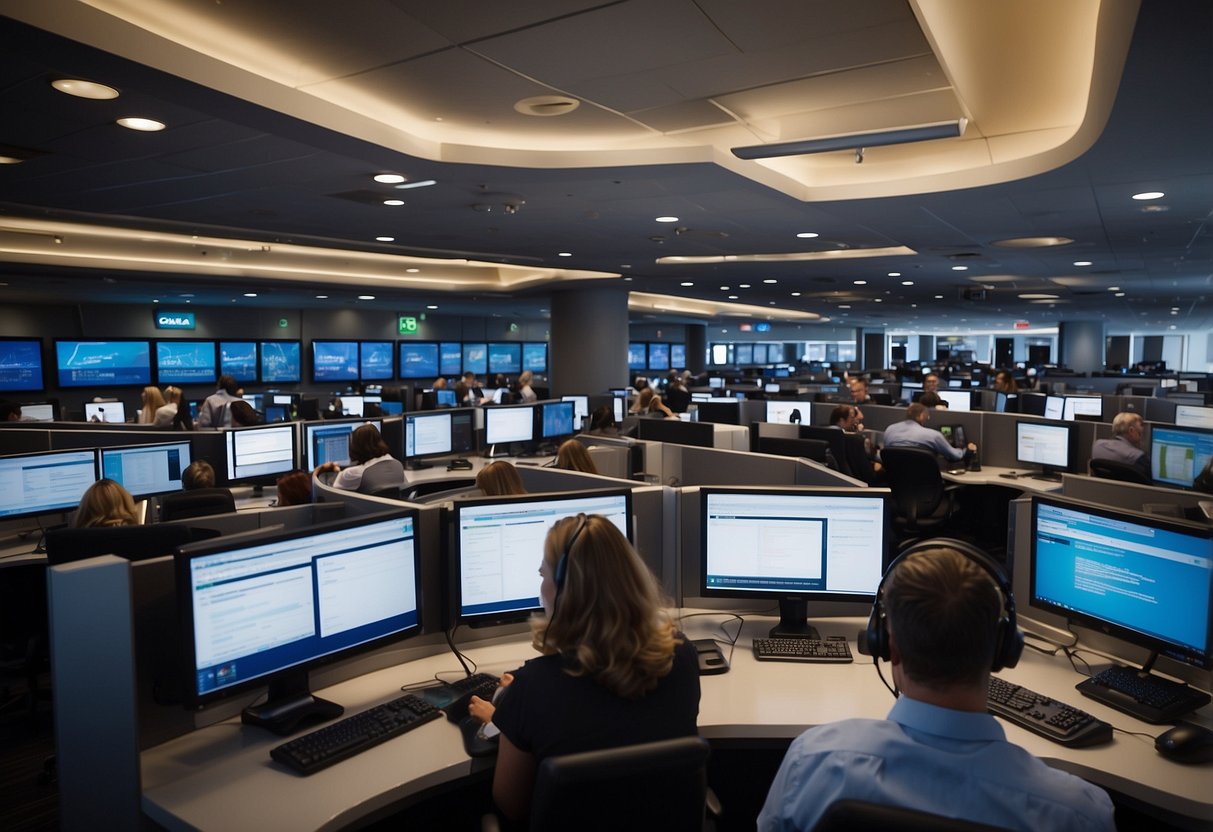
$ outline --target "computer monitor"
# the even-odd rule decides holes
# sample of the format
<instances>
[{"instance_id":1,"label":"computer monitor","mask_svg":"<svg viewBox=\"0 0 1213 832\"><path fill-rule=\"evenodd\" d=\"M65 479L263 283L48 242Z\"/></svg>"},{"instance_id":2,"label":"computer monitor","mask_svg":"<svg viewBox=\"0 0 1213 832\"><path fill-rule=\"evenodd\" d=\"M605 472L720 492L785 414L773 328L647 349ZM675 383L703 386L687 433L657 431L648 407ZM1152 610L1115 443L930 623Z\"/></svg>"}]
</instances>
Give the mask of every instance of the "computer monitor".
<instances>
[{"instance_id":1,"label":"computer monitor","mask_svg":"<svg viewBox=\"0 0 1213 832\"><path fill-rule=\"evenodd\" d=\"M561 397L561 401L570 401L574 403L574 428L581 429L589 416L589 397L586 395L567 395Z\"/></svg>"},{"instance_id":2,"label":"computer monitor","mask_svg":"<svg viewBox=\"0 0 1213 832\"><path fill-rule=\"evenodd\" d=\"M352 394L342 394L337 397L340 402L342 416L362 417L365 412L365 399L362 395Z\"/></svg>"},{"instance_id":3,"label":"computer monitor","mask_svg":"<svg viewBox=\"0 0 1213 832\"><path fill-rule=\"evenodd\" d=\"M938 425L938 429L953 448L962 449L967 448L967 441L964 426L957 424Z\"/></svg>"},{"instance_id":4,"label":"computer monitor","mask_svg":"<svg viewBox=\"0 0 1213 832\"><path fill-rule=\"evenodd\" d=\"M693 421L686 422L651 418L639 418L637 422L637 439L709 448L714 446L714 427L712 423Z\"/></svg>"},{"instance_id":5,"label":"computer monitor","mask_svg":"<svg viewBox=\"0 0 1213 832\"><path fill-rule=\"evenodd\" d=\"M219 369L221 374L232 376L236 381L241 383L258 381L257 345L255 341L220 341L218 345L219 353Z\"/></svg>"},{"instance_id":6,"label":"computer monitor","mask_svg":"<svg viewBox=\"0 0 1213 832\"><path fill-rule=\"evenodd\" d=\"M136 499L179 491L183 489L182 474L191 462L191 442L187 439L178 441L143 445L109 447L99 448L101 476L114 481L121 485Z\"/></svg>"},{"instance_id":7,"label":"computer monitor","mask_svg":"<svg viewBox=\"0 0 1213 832\"><path fill-rule=\"evenodd\" d=\"M625 417L627 409L627 400L626 396L612 396L612 410L614 419L617 424L621 423Z\"/></svg>"},{"instance_id":8,"label":"computer monitor","mask_svg":"<svg viewBox=\"0 0 1213 832\"><path fill-rule=\"evenodd\" d=\"M1213 587L1213 542L1210 527L1039 494L1032 498L1030 605L1175 660L1204 669L1211 668L1210 609Z\"/></svg>"},{"instance_id":9,"label":"computer monitor","mask_svg":"<svg viewBox=\"0 0 1213 832\"><path fill-rule=\"evenodd\" d=\"M96 453L92 448L41 452L0 457L0 481L6 485L0 489L0 518L7 519L32 516L75 509L87 489L98 479Z\"/></svg>"},{"instance_id":10,"label":"computer monitor","mask_svg":"<svg viewBox=\"0 0 1213 832\"><path fill-rule=\"evenodd\" d=\"M521 344L514 342L491 342L487 344L488 354L488 373L516 374L522 370L521 360Z\"/></svg>"},{"instance_id":11,"label":"computer monitor","mask_svg":"<svg viewBox=\"0 0 1213 832\"><path fill-rule=\"evenodd\" d=\"M642 370L647 369L648 358L646 342L630 342L628 345L628 370Z\"/></svg>"},{"instance_id":12,"label":"computer monitor","mask_svg":"<svg viewBox=\"0 0 1213 832\"><path fill-rule=\"evenodd\" d=\"M266 423L283 422L290 421L290 414L289 407L283 405L267 404L264 407L264 415Z\"/></svg>"},{"instance_id":13,"label":"computer monitor","mask_svg":"<svg viewBox=\"0 0 1213 832\"><path fill-rule=\"evenodd\" d=\"M1194 480L1213 456L1213 432L1204 430L1155 425L1150 433L1151 461L1151 475L1155 484L1191 488Z\"/></svg>"},{"instance_id":14,"label":"computer monitor","mask_svg":"<svg viewBox=\"0 0 1213 832\"><path fill-rule=\"evenodd\" d=\"M21 421L36 422L42 422L57 421L59 417L59 405L57 400L38 402L21 402Z\"/></svg>"},{"instance_id":15,"label":"computer monitor","mask_svg":"<svg viewBox=\"0 0 1213 832\"><path fill-rule=\"evenodd\" d=\"M107 401L105 402L88 402L84 404L85 421L90 422L125 423L126 417L124 403L120 401Z\"/></svg>"},{"instance_id":16,"label":"computer monitor","mask_svg":"<svg viewBox=\"0 0 1213 832\"><path fill-rule=\"evenodd\" d=\"M261 382L266 384L283 383L299 383L301 379L301 346L299 341L281 340L259 341L260 371Z\"/></svg>"},{"instance_id":17,"label":"computer monitor","mask_svg":"<svg viewBox=\"0 0 1213 832\"><path fill-rule=\"evenodd\" d=\"M1181 404L1176 406L1175 419L1175 424L1180 427L1191 427L1209 429L1213 429L1213 408Z\"/></svg>"},{"instance_id":18,"label":"computer monitor","mask_svg":"<svg viewBox=\"0 0 1213 832\"><path fill-rule=\"evenodd\" d=\"M332 461L343 467L350 465L349 450L349 438L355 429L364 424L371 424L382 432L382 422L378 420L358 420L344 421L324 420L303 423L305 468L309 472L321 465Z\"/></svg>"},{"instance_id":19,"label":"computer monitor","mask_svg":"<svg viewBox=\"0 0 1213 832\"><path fill-rule=\"evenodd\" d=\"M359 347L359 372L361 380L365 381L374 380L389 380L395 377L394 353L394 344L390 341L361 341Z\"/></svg>"},{"instance_id":20,"label":"computer monitor","mask_svg":"<svg viewBox=\"0 0 1213 832\"><path fill-rule=\"evenodd\" d=\"M740 424L740 405L738 399L726 399L719 401L697 402L698 421L704 422L735 425Z\"/></svg>"},{"instance_id":21,"label":"computer monitor","mask_svg":"<svg viewBox=\"0 0 1213 832\"><path fill-rule=\"evenodd\" d=\"M0 391L7 392L43 390L45 385L42 358L42 344L41 339L0 338Z\"/></svg>"},{"instance_id":22,"label":"computer monitor","mask_svg":"<svg viewBox=\"0 0 1213 832\"><path fill-rule=\"evenodd\" d=\"M872 602L890 558L891 521L889 493L886 489L804 489L700 487L700 541L701 593L704 598L774 599L779 601L780 621L771 631L771 636L820 637L807 618L807 602Z\"/></svg>"},{"instance_id":23,"label":"computer monitor","mask_svg":"<svg viewBox=\"0 0 1213 832\"><path fill-rule=\"evenodd\" d=\"M764 393L768 394L778 394L781 389L779 382L768 382L764 384Z\"/></svg>"},{"instance_id":24,"label":"computer monitor","mask_svg":"<svg viewBox=\"0 0 1213 832\"><path fill-rule=\"evenodd\" d=\"M406 414L404 421L405 431L404 453L406 467L414 470L431 467L428 463L422 462L420 458L447 455L453 453L452 432L452 412L448 410Z\"/></svg>"},{"instance_id":25,"label":"computer monitor","mask_svg":"<svg viewBox=\"0 0 1213 832\"><path fill-rule=\"evenodd\" d=\"M708 377L708 385L712 390L723 389L724 385L724 379L720 377Z\"/></svg>"},{"instance_id":26,"label":"computer monitor","mask_svg":"<svg viewBox=\"0 0 1213 832\"><path fill-rule=\"evenodd\" d=\"M456 407L458 404L456 393L454 389L439 389L434 391L436 403L437 407Z\"/></svg>"},{"instance_id":27,"label":"computer monitor","mask_svg":"<svg viewBox=\"0 0 1213 832\"><path fill-rule=\"evenodd\" d=\"M405 379L422 379L431 380L439 376L440 364L439 344L422 342L399 342L400 368L400 378Z\"/></svg>"},{"instance_id":28,"label":"computer monitor","mask_svg":"<svg viewBox=\"0 0 1213 832\"><path fill-rule=\"evenodd\" d=\"M1048 395L1045 400L1044 417L1048 419L1061 420L1064 415L1065 400L1063 396Z\"/></svg>"},{"instance_id":29,"label":"computer monitor","mask_svg":"<svg viewBox=\"0 0 1213 832\"><path fill-rule=\"evenodd\" d=\"M150 342L146 340L114 340L100 341L55 340L57 380L59 388L80 387L94 388L106 386L136 385L143 386L151 384Z\"/></svg>"},{"instance_id":30,"label":"computer monitor","mask_svg":"<svg viewBox=\"0 0 1213 832\"><path fill-rule=\"evenodd\" d=\"M514 443L528 443L534 441L535 409L533 405L485 407L483 412L486 444L490 446L502 445L507 446Z\"/></svg>"},{"instance_id":31,"label":"computer monitor","mask_svg":"<svg viewBox=\"0 0 1213 832\"><path fill-rule=\"evenodd\" d=\"M1070 469L1074 455L1076 432L1072 425L1066 424L1057 425L1025 421L1016 421L1016 462L1021 465L1041 465L1041 472L1033 475L1036 479L1059 480L1061 473Z\"/></svg>"},{"instance_id":32,"label":"computer monitor","mask_svg":"<svg viewBox=\"0 0 1213 832\"><path fill-rule=\"evenodd\" d=\"M250 427L229 429L225 432L226 470L228 482L247 482L255 485L274 484L278 475L288 472L297 467L298 454L295 425L291 424L269 424Z\"/></svg>"},{"instance_id":33,"label":"computer monitor","mask_svg":"<svg viewBox=\"0 0 1213 832\"><path fill-rule=\"evenodd\" d=\"M949 410L959 412L967 412L971 410L972 395L970 391L966 390L947 390L941 389L936 392L941 400L947 404Z\"/></svg>"},{"instance_id":34,"label":"computer monitor","mask_svg":"<svg viewBox=\"0 0 1213 832\"><path fill-rule=\"evenodd\" d=\"M1101 396L1064 396L1063 421L1074 421L1079 419L1098 420L1102 418L1102 408L1103 400Z\"/></svg>"},{"instance_id":35,"label":"computer monitor","mask_svg":"<svg viewBox=\"0 0 1213 832\"><path fill-rule=\"evenodd\" d=\"M343 712L341 706L311 697L308 680L309 669L420 632L419 552L417 511L400 509L385 514L232 541L221 538L180 548L175 563L182 622L181 645L186 675L186 707L198 708L258 685L269 684L266 702L244 710L242 721L287 734L303 720L331 719Z\"/></svg>"},{"instance_id":36,"label":"computer monitor","mask_svg":"<svg viewBox=\"0 0 1213 832\"><path fill-rule=\"evenodd\" d=\"M995 411L1000 413L1013 412L1017 412L1018 408L1018 394L1009 394L1001 392L997 392L995 398Z\"/></svg>"},{"instance_id":37,"label":"computer monitor","mask_svg":"<svg viewBox=\"0 0 1213 832\"><path fill-rule=\"evenodd\" d=\"M788 400L767 400L766 405L766 416L765 421L769 423L788 424L797 424L804 423L806 414L810 412L811 403Z\"/></svg>"},{"instance_id":38,"label":"computer monitor","mask_svg":"<svg viewBox=\"0 0 1213 832\"><path fill-rule=\"evenodd\" d=\"M327 383L337 381L357 381L359 377L359 345L357 341L334 341L312 340L312 380L316 383Z\"/></svg>"},{"instance_id":39,"label":"computer monitor","mask_svg":"<svg viewBox=\"0 0 1213 832\"><path fill-rule=\"evenodd\" d=\"M548 530L561 519L582 513L606 516L631 540L631 490L618 490L504 497L455 501L453 516L455 548L451 586L454 592L452 600L453 625L485 626L526 620L531 614L542 611L539 592L541 580L538 571Z\"/></svg>"},{"instance_id":40,"label":"computer monitor","mask_svg":"<svg viewBox=\"0 0 1213 832\"><path fill-rule=\"evenodd\" d=\"M539 404L540 430L540 438L544 440L555 440L570 437L577 432L576 407L574 402L562 400L543 402Z\"/></svg>"}]
</instances>

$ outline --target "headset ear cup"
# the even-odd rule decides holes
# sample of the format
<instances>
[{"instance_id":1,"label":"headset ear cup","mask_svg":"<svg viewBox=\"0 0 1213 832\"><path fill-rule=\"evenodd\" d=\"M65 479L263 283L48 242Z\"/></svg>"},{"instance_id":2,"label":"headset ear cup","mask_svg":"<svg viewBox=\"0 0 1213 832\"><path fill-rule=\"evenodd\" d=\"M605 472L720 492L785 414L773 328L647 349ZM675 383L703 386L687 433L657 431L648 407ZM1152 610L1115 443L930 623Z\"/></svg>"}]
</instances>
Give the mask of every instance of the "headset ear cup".
<instances>
[{"instance_id":1,"label":"headset ear cup","mask_svg":"<svg viewBox=\"0 0 1213 832\"><path fill-rule=\"evenodd\" d=\"M876 659L889 661L889 646L883 605L878 594L869 617L866 635L866 651Z\"/></svg>"}]
</instances>

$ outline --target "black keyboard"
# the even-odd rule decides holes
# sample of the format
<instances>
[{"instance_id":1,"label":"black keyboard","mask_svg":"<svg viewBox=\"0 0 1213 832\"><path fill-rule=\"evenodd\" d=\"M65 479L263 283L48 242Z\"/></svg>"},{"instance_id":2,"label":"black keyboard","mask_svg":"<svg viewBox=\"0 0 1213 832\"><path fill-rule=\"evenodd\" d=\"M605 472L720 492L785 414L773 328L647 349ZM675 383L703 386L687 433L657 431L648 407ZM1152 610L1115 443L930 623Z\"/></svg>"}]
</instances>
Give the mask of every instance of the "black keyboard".
<instances>
[{"instance_id":1,"label":"black keyboard","mask_svg":"<svg viewBox=\"0 0 1213 832\"><path fill-rule=\"evenodd\" d=\"M990 676L988 690L988 709L991 713L1048 739L1068 747L1084 747L1111 742L1113 727L1088 713L997 677Z\"/></svg>"},{"instance_id":2,"label":"black keyboard","mask_svg":"<svg viewBox=\"0 0 1213 832\"><path fill-rule=\"evenodd\" d=\"M753 652L756 659L762 661L767 660L830 663L843 663L852 662L853 658L846 640L841 637L830 637L823 639L799 638L753 638Z\"/></svg>"},{"instance_id":3,"label":"black keyboard","mask_svg":"<svg viewBox=\"0 0 1213 832\"><path fill-rule=\"evenodd\" d=\"M1078 684L1076 689L1084 695L1152 724L1171 723L1210 702L1210 695L1187 685L1123 666L1113 665Z\"/></svg>"},{"instance_id":4,"label":"black keyboard","mask_svg":"<svg viewBox=\"0 0 1213 832\"><path fill-rule=\"evenodd\" d=\"M308 775L377 745L441 716L439 710L411 693L336 722L273 748L270 753L272 758L302 774Z\"/></svg>"},{"instance_id":5,"label":"black keyboard","mask_svg":"<svg viewBox=\"0 0 1213 832\"><path fill-rule=\"evenodd\" d=\"M446 714L449 721L458 722L468 715L468 705L472 696L478 696L483 699L491 701L499 683L498 677L485 673L476 673L450 683L444 683L441 692L450 697L450 701L440 707Z\"/></svg>"}]
</instances>

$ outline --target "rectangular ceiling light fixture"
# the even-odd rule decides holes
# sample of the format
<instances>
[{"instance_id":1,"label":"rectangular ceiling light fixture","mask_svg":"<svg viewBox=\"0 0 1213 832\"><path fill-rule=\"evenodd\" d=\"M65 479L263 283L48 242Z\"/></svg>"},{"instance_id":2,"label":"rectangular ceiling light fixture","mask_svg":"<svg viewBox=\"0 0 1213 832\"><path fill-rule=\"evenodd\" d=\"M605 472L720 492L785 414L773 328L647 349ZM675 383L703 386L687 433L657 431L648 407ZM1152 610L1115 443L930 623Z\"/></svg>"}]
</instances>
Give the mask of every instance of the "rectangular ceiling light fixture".
<instances>
[{"instance_id":1,"label":"rectangular ceiling light fixture","mask_svg":"<svg viewBox=\"0 0 1213 832\"><path fill-rule=\"evenodd\" d=\"M741 159L750 160L857 149L958 137L962 135L967 125L967 118L961 118L944 122L863 133L857 133L780 143L756 145L732 148L732 154Z\"/></svg>"}]
</instances>

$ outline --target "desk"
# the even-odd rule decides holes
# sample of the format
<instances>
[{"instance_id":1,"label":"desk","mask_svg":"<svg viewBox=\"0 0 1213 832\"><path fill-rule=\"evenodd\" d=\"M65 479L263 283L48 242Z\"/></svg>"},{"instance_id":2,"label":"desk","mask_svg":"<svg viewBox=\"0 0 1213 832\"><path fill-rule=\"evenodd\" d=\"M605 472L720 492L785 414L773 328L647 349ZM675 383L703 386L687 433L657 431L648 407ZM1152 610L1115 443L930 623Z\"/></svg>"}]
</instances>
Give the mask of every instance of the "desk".
<instances>
[{"instance_id":1,"label":"desk","mask_svg":"<svg viewBox=\"0 0 1213 832\"><path fill-rule=\"evenodd\" d=\"M215 829L256 832L280 829L337 829L439 784L467 776L484 765L465 757L457 727L441 719L304 779L271 762L268 751L283 739L228 719L142 753L142 811L169 829ZM823 665L755 661L749 648L752 637L764 635L774 619L748 616L727 674L701 678L700 733L709 740L791 739L812 725L850 717L884 718L892 704L891 696L878 679L869 658L858 654L854 640L864 618L815 619L823 635L847 635L856 660L853 664ZM1213 823L1213 794L1208 786L1213 765L1184 766L1164 760L1153 750L1152 739L1117 733L1110 745L1089 749L1068 749L1003 722L1008 737L1052 765L1180 817L1194 829ZM1072 686L1079 680L1065 658L1027 650L1018 667L1000 673L1005 678L1074 705L1127 730L1156 735L1165 728L1148 725L1079 695ZM430 679L435 672L458 673L459 665L448 652L362 676L319 692L353 712L396 696L399 686ZM499 675L535 655L524 635L464 651L485 670ZM717 624L729 618L724 612L685 619L683 627L689 638L720 637ZM1213 726L1213 707L1206 706L1194 719Z\"/></svg>"},{"instance_id":2,"label":"desk","mask_svg":"<svg viewBox=\"0 0 1213 832\"><path fill-rule=\"evenodd\" d=\"M994 485L1008 488L1041 493L1060 492L1062 488L1062 482L1039 479L1030 475L1022 469L983 465L980 471L966 471L954 474L947 471L942 471L942 477L947 482L964 485ZM1016 472L1016 477L1003 476Z\"/></svg>"}]
</instances>

